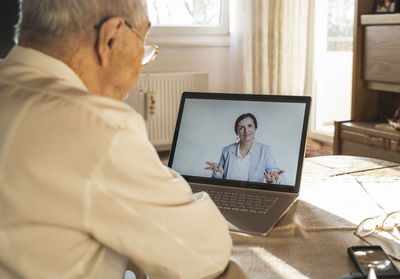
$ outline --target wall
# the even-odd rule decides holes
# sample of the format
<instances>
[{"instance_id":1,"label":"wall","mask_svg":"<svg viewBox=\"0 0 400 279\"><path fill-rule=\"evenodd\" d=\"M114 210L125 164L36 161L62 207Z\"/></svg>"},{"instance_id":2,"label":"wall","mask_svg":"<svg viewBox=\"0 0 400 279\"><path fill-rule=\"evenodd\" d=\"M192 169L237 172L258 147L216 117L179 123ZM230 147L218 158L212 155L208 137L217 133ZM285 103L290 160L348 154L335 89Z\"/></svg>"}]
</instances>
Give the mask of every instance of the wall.
<instances>
[{"instance_id":1,"label":"wall","mask_svg":"<svg viewBox=\"0 0 400 279\"><path fill-rule=\"evenodd\" d=\"M161 42L155 38L148 38L153 42L159 44L160 48L160 52L156 60L143 68L143 72L177 72L194 71L209 72L209 91L222 92L229 92L229 42L227 37L223 43L215 43L211 42L210 45L203 41L199 43L190 43L191 37L186 38L189 42L179 42L175 44ZM185 38L180 39L185 40Z\"/></svg>"}]
</instances>

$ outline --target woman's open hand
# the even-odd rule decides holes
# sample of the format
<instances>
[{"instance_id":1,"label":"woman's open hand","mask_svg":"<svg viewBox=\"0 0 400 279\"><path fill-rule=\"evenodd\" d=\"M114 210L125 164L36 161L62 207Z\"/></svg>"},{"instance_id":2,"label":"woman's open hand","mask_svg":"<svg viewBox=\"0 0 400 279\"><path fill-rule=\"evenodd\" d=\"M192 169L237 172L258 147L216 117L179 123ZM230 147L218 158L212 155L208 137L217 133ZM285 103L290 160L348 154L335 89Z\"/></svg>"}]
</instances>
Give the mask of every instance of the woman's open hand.
<instances>
[{"instance_id":1,"label":"woman's open hand","mask_svg":"<svg viewBox=\"0 0 400 279\"><path fill-rule=\"evenodd\" d=\"M282 170L278 170L280 171L268 172L264 172L264 176L266 181L269 182L273 182L279 180L279 175L283 174L286 171Z\"/></svg>"},{"instance_id":2,"label":"woman's open hand","mask_svg":"<svg viewBox=\"0 0 400 279\"><path fill-rule=\"evenodd\" d=\"M207 160L206 164L209 166L204 168L204 169L209 170L216 171L214 172L219 172L221 175L223 172L223 170L220 164L218 163L208 162Z\"/></svg>"}]
</instances>

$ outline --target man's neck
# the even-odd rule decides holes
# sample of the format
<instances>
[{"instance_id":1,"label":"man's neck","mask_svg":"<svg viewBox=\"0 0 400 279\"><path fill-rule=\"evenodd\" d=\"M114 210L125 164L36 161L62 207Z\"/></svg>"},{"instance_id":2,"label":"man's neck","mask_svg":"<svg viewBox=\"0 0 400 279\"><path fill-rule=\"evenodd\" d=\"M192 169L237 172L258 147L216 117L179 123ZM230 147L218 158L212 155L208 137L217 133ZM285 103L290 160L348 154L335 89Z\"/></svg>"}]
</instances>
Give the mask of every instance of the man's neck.
<instances>
[{"instance_id":1,"label":"man's neck","mask_svg":"<svg viewBox=\"0 0 400 279\"><path fill-rule=\"evenodd\" d=\"M19 45L23 47L31 48L37 50L61 61L70 66L69 63L73 58L73 54L76 53L79 48L79 47L75 45L70 47L66 47L66 45L61 43L62 42L56 42L39 44L34 42L26 42L22 40L20 40L18 44ZM64 51L65 49L69 49L68 51Z\"/></svg>"},{"instance_id":2,"label":"man's neck","mask_svg":"<svg viewBox=\"0 0 400 279\"><path fill-rule=\"evenodd\" d=\"M75 45L70 47L65 45L60 47L60 43L55 42L48 46L40 45L34 43L20 42L19 45L25 47L32 48L44 53L61 61L70 67L78 76L87 88L89 92L100 95L113 98L111 94L107 94L112 90L107 90L107 86L101 83L105 78L101 76L97 62L97 58L91 48L91 46ZM69 49L66 52L65 49Z\"/></svg>"}]
</instances>

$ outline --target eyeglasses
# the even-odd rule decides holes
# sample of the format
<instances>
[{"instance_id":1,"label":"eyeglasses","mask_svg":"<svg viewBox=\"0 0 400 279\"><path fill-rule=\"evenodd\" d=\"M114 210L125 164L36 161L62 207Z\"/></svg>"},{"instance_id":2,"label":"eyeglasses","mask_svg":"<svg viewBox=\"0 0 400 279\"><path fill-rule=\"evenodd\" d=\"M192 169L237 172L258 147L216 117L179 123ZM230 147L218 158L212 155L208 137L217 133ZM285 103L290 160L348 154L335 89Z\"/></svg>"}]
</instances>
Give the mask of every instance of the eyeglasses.
<instances>
[{"instance_id":1,"label":"eyeglasses","mask_svg":"<svg viewBox=\"0 0 400 279\"><path fill-rule=\"evenodd\" d=\"M386 216L380 224L378 222L381 217L374 217L368 218L364 220L359 224L354 233L357 236L363 239L363 238L376 232L380 232L384 231L386 232L390 232L396 228L400 228L400 211L395 211L386 215Z\"/></svg>"},{"instance_id":2,"label":"eyeglasses","mask_svg":"<svg viewBox=\"0 0 400 279\"><path fill-rule=\"evenodd\" d=\"M395 211L386 215L381 223L378 221L382 219L382 216L373 217L365 219L359 224L354 232L355 235L370 245L375 245L368 241L365 237L370 235L376 232L386 232L390 234L394 239L400 240L398 235L400 226L400 211ZM391 258L400 262L400 258L393 255L390 255Z\"/></svg>"},{"instance_id":3,"label":"eyeglasses","mask_svg":"<svg viewBox=\"0 0 400 279\"><path fill-rule=\"evenodd\" d=\"M144 45L144 55L142 61L142 65L145 65L153 61L156 57L159 52L159 46L152 43L144 37L129 23L125 20L124 22L126 26L127 26L143 41Z\"/></svg>"},{"instance_id":4,"label":"eyeglasses","mask_svg":"<svg viewBox=\"0 0 400 279\"><path fill-rule=\"evenodd\" d=\"M159 52L159 46L155 44L152 43L140 34L130 23L125 20L124 19L124 24L132 31L143 41L144 51L144 55L142 61L142 65L144 65L148 64L154 60ZM94 28L99 31L101 25L107 20L110 18L104 18L100 23L95 25Z\"/></svg>"}]
</instances>

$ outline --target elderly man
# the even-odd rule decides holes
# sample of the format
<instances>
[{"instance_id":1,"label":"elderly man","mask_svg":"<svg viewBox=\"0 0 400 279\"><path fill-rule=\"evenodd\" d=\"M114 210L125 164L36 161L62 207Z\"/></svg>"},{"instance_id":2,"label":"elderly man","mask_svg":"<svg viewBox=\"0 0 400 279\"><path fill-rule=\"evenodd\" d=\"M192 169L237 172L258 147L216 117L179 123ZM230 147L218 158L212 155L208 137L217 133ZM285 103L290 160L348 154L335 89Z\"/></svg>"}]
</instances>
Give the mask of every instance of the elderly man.
<instances>
[{"instance_id":1,"label":"elderly man","mask_svg":"<svg viewBox=\"0 0 400 279\"><path fill-rule=\"evenodd\" d=\"M0 278L122 278L128 261L132 262L152 278L211 278L219 276L228 264L232 243L225 220L207 194L192 194L191 189L181 176L164 166L147 138L143 118L122 101L135 84L143 64L153 59L157 48L144 39L150 25L145 6L141 0L24 0L21 4L21 14L16 36L18 43L0 64Z\"/></svg>"}]
</instances>

